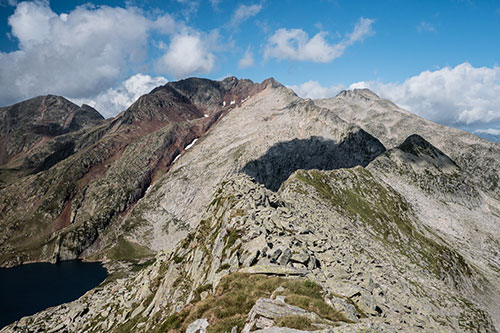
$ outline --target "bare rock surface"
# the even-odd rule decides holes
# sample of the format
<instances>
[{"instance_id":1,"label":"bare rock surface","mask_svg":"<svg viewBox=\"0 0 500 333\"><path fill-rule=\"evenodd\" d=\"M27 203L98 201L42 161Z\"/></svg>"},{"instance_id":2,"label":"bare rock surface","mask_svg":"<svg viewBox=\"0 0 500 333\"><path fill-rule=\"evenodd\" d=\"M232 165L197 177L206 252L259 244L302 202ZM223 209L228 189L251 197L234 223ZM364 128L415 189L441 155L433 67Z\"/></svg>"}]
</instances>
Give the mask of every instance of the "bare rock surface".
<instances>
[{"instance_id":1,"label":"bare rock surface","mask_svg":"<svg viewBox=\"0 0 500 333\"><path fill-rule=\"evenodd\" d=\"M152 187L130 214L128 221L141 221L132 232L135 235L145 235L144 239L152 250L169 249L197 224L205 207L209 202L211 194L219 182L223 181L227 176L240 171L248 174L274 191L297 169L333 169L367 164L386 149L380 142L359 128L343 121L332 113L298 97L290 90L271 79L262 83L264 90L242 103L229 106L234 109L226 115L203 137L174 163L169 172Z\"/></svg>"},{"instance_id":2,"label":"bare rock surface","mask_svg":"<svg viewBox=\"0 0 500 333\"><path fill-rule=\"evenodd\" d=\"M480 188L498 200L500 199L500 146L496 143L489 142L465 131L441 125L422 118L399 107L390 101L380 98L368 89L343 90L335 98L315 100L316 105L327 108L346 121L358 125L377 138L389 149L397 146L414 133L419 135L453 159Z\"/></svg>"}]
</instances>

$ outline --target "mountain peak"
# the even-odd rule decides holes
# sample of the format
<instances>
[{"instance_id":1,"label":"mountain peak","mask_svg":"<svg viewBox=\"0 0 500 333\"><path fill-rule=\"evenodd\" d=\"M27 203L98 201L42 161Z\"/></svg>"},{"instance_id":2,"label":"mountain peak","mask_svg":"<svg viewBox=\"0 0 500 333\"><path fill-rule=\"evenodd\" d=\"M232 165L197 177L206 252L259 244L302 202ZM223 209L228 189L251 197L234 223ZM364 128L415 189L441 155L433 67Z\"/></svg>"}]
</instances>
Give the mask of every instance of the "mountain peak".
<instances>
[{"instance_id":1,"label":"mountain peak","mask_svg":"<svg viewBox=\"0 0 500 333\"><path fill-rule=\"evenodd\" d=\"M438 149L418 134L411 134L400 146L399 144L398 148L407 153L419 156L423 153L426 155L433 157L446 156L443 152Z\"/></svg>"},{"instance_id":2,"label":"mountain peak","mask_svg":"<svg viewBox=\"0 0 500 333\"><path fill-rule=\"evenodd\" d=\"M271 77L269 78L264 80L261 84L262 86L267 87L269 86L273 88L280 88L285 86L283 85L273 77Z\"/></svg>"},{"instance_id":3,"label":"mountain peak","mask_svg":"<svg viewBox=\"0 0 500 333\"><path fill-rule=\"evenodd\" d=\"M22 157L22 153L27 151L32 148L43 139L48 139L63 134L84 128L93 127L105 119L94 109L86 105L80 107L63 97L54 95L45 95L36 97L5 107L0 107L0 151L3 151L0 161L0 165L4 164L14 158Z\"/></svg>"},{"instance_id":4,"label":"mountain peak","mask_svg":"<svg viewBox=\"0 0 500 333\"><path fill-rule=\"evenodd\" d=\"M370 90L366 88L361 88L363 89L343 90L335 97L355 98L367 100L380 99L378 98L380 97Z\"/></svg>"},{"instance_id":5,"label":"mountain peak","mask_svg":"<svg viewBox=\"0 0 500 333\"><path fill-rule=\"evenodd\" d=\"M412 156L412 160L414 159L418 161L426 161L437 167L441 168L452 167L452 169L456 169L458 167L456 163L447 155L437 148L430 143L421 136L417 134L411 134L404 142L394 149L401 151Z\"/></svg>"}]
</instances>

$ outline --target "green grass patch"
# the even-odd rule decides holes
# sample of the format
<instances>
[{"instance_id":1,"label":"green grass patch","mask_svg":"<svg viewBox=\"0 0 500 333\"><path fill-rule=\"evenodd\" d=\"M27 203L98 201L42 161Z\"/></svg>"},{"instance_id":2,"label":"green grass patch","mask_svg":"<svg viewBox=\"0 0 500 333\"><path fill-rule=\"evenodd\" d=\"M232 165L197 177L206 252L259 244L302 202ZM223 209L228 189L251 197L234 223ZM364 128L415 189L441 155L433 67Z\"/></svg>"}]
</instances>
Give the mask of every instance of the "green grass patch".
<instances>
[{"instance_id":1,"label":"green grass patch","mask_svg":"<svg viewBox=\"0 0 500 333\"><path fill-rule=\"evenodd\" d=\"M226 250L230 248L235 244L236 240L240 238L241 236L241 231L239 230L233 229L228 232L228 233L224 238L225 246L222 252L223 254L227 251Z\"/></svg>"},{"instance_id":2,"label":"green grass patch","mask_svg":"<svg viewBox=\"0 0 500 333\"><path fill-rule=\"evenodd\" d=\"M119 237L116 243L107 253L107 258L114 260L131 260L145 258L153 255L153 252L146 247L133 242L127 240L123 237Z\"/></svg>"},{"instance_id":3,"label":"green grass patch","mask_svg":"<svg viewBox=\"0 0 500 333\"><path fill-rule=\"evenodd\" d=\"M183 257L177 255L177 254L173 257L173 261L177 264L181 263L184 259Z\"/></svg>"},{"instance_id":4,"label":"green grass patch","mask_svg":"<svg viewBox=\"0 0 500 333\"><path fill-rule=\"evenodd\" d=\"M148 266L152 265L156 260L155 258L152 258L140 264L135 262L132 267L131 270L133 272L137 272L143 269Z\"/></svg>"},{"instance_id":5,"label":"green grass patch","mask_svg":"<svg viewBox=\"0 0 500 333\"><path fill-rule=\"evenodd\" d=\"M217 272L219 272L223 270L229 269L230 267L230 265L226 263L226 264L221 265L218 269Z\"/></svg>"},{"instance_id":6,"label":"green grass patch","mask_svg":"<svg viewBox=\"0 0 500 333\"><path fill-rule=\"evenodd\" d=\"M166 319L163 325L167 325L171 332L184 332L189 324L200 318L206 318L209 322L208 332L230 332L234 326L238 326L240 331L243 327L249 312L259 298L264 297L270 297L275 290L280 286L285 289L281 294L286 296L287 302L314 312L325 319L348 322L344 317L323 301L323 289L314 282L302 279L288 279L263 275L255 275L236 272L223 277L213 294L202 300L195 296L191 305L174 315ZM207 285L197 288L194 294L200 294L212 285Z\"/></svg>"},{"instance_id":7,"label":"green grass patch","mask_svg":"<svg viewBox=\"0 0 500 333\"><path fill-rule=\"evenodd\" d=\"M281 318L276 321L276 326L280 327L284 327L296 329L301 330L317 330L318 328L313 325L312 324L311 320L302 316L287 316Z\"/></svg>"}]
</instances>

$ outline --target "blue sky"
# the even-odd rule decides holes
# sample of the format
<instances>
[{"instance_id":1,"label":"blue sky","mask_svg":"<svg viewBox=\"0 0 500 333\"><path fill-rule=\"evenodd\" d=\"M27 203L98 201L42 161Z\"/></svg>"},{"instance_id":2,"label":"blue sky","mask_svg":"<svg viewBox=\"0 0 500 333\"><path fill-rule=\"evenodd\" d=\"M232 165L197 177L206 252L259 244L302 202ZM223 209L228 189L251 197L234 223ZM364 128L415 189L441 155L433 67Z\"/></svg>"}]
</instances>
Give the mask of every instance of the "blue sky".
<instances>
[{"instance_id":1,"label":"blue sky","mask_svg":"<svg viewBox=\"0 0 500 333\"><path fill-rule=\"evenodd\" d=\"M478 129L500 134L500 2L464 0L412 1L407 0L311 1L146 0L118 1L30 1L0 0L0 105L6 105L37 95L51 93L65 96L79 103L89 103L109 117L127 107L131 101L159 84L190 76L220 79L229 75L260 81L272 76L304 97L316 98L333 96L344 88L367 87L413 112L441 123L474 131Z\"/></svg>"}]
</instances>

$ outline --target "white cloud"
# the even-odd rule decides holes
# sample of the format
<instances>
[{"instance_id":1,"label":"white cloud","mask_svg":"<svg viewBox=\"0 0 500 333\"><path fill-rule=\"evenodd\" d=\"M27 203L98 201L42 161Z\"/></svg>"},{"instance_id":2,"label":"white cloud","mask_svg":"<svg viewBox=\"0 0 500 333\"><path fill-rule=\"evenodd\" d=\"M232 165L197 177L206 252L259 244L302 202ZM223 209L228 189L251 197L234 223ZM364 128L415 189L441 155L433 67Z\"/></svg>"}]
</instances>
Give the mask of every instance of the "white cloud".
<instances>
[{"instance_id":1,"label":"white cloud","mask_svg":"<svg viewBox=\"0 0 500 333\"><path fill-rule=\"evenodd\" d=\"M486 134L496 136L500 136L500 129L490 128L486 128L488 129L480 129L473 131L473 133Z\"/></svg>"},{"instance_id":2,"label":"white cloud","mask_svg":"<svg viewBox=\"0 0 500 333\"><path fill-rule=\"evenodd\" d=\"M263 6L259 4L249 5L249 6L242 4L236 10L230 22L230 27L235 27L239 25L250 18L256 15L261 11L262 7Z\"/></svg>"},{"instance_id":3,"label":"white cloud","mask_svg":"<svg viewBox=\"0 0 500 333\"><path fill-rule=\"evenodd\" d=\"M297 95L303 98L309 98L313 99L326 98L332 97L339 93L342 90L346 88L341 84L337 85L333 85L329 87L320 86L319 82L310 80L300 85L292 85L286 86L294 91Z\"/></svg>"},{"instance_id":4,"label":"white cloud","mask_svg":"<svg viewBox=\"0 0 500 333\"><path fill-rule=\"evenodd\" d=\"M343 43L345 47L349 46L355 43L355 42L362 41L366 38L371 36L375 33L371 26L375 20L362 17L356 24L352 33L348 34L348 37Z\"/></svg>"},{"instance_id":5,"label":"white cloud","mask_svg":"<svg viewBox=\"0 0 500 333\"><path fill-rule=\"evenodd\" d=\"M8 6L12 6L13 7L17 5L19 1L17 0L0 0L0 6L4 7Z\"/></svg>"},{"instance_id":6,"label":"white cloud","mask_svg":"<svg viewBox=\"0 0 500 333\"><path fill-rule=\"evenodd\" d=\"M301 61L310 61L324 63L330 62L335 59L343 55L346 48L359 41L361 41L365 38L374 34L374 32L371 27L374 21L370 19L362 18L357 22L353 31L337 44L331 44L325 39L327 32L319 32L311 38L301 29L278 29L269 39L264 52L264 57L267 58L285 59Z\"/></svg>"},{"instance_id":7,"label":"white cloud","mask_svg":"<svg viewBox=\"0 0 500 333\"><path fill-rule=\"evenodd\" d=\"M426 32L424 31L431 32L436 32L436 28L430 23L425 21L421 21L416 27L417 31L420 32Z\"/></svg>"},{"instance_id":8,"label":"white cloud","mask_svg":"<svg viewBox=\"0 0 500 333\"><path fill-rule=\"evenodd\" d=\"M487 124L500 126L500 67L483 67L477 68L468 63L463 63L453 68L447 67L434 71L426 71L408 79L402 83L390 83L386 84L379 82L358 82L351 85L349 89L360 88L369 88L382 97L390 99L401 106L423 117L436 122L452 126L477 126Z\"/></svg>"},{"instance_id":9,"label":"white cloud","mask_svg":"<svg viewBox=\"0 0 500 333\"><path fill-rule=\"evenodd\" d=\"M243 58L240 59L238 63L238 67L241 69L250 67L254 65L254 59L253 54L250 49L251 48L248 48L245 53L243 57Z\"/></svg>"},{"instance_id":10,"label":"white cloud","mask_svg":"<svg viewBox=\"0 0 500 333\"><path fill-rule=\"evenodd\" d=\"M175 25L172 18L166 15L154 20L145 17L137 8L122 8L81 6L68 13L58 15L51 10L47 2L36 2L21 2L9 20L12 31L11 35L19 40L19 50L0 54L0 106L37 95L49 93L63 95L69 98L89 98L114 85L123 78L123 73L133 65L141 63L145 59L148 37L152 29L165 33L171 32Z\"/></svg>"},{"instance_id":11,"label":"white cloud","mask_svg":"<svg viewBox=\"0 0 500 333\"><path fill-rule=\"evenodd\" d=\"M104 92L90 99L77 99L73 101L78 104L87 104L97 109L106 118L114 116L123 110L127 108L141 96L149 92L155 88L169 82L165 77L151 77L151 76L139 73L132 76L114 88L111 88Z\"/></svg>"},{"instance_id":12,"label":"white cloud","mask_svg":"<svg viewBox=\"0 0 500 333\"><path fill-rule=\"evenodd\" d=\"M172 75L176 78L181 78L193 74L205 74L210 72L214 68L215 62L215 55L211 52L213 39L218 37L206 36L194 30L189 32L183 32L173 36L167 51L156 63L156 68L158 72Z\"/></svg>"},{"instance_id":13,"label":"white cloud","mask_svg":"<svg viewBox=\"0 0 500 333\"><path fill-rule=\"evenodd\" d=\"M180 4L184 5L184 9L182 10L182 14L185 16L187 20L189 19L191 15L195 14L198 10L200 4L200 0L175 0Z\"/></svg>"},{"instance_id":14,"label":"white cloud","mask_svg":"<svg viewBox=\"0 0 500 333\"><path fill-rule=\"evenodd\" d=\"M53 19L57 20L57 14L52 11L45 3L39 2L31 3L25 2L17 6L15 13L8 18L8 22L12 29L12 35L18 38L21 48L28 48L33 45L39 44L50 38L51 30L51 20Z\"/></svg>"},{"instance_id":15,"label":"white cloud","mask_svg":"<svg viewBox=\"0 0 500 333\"><path fill-rule=\"evenodd\" d=\"M211 5L214 9L218 9L218 5L220 4L222 0L209 0L209 1Z\"/></svg>"}]
</instances>

